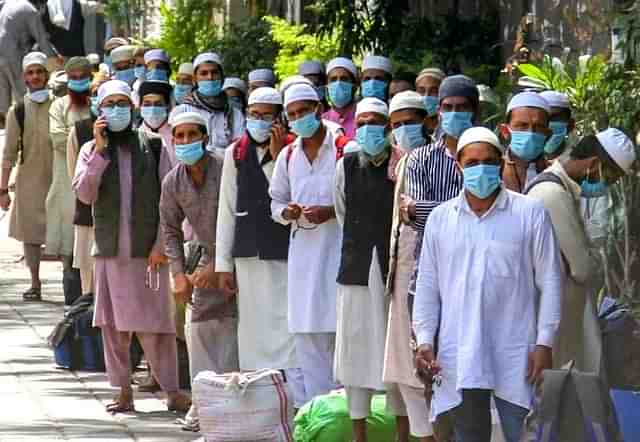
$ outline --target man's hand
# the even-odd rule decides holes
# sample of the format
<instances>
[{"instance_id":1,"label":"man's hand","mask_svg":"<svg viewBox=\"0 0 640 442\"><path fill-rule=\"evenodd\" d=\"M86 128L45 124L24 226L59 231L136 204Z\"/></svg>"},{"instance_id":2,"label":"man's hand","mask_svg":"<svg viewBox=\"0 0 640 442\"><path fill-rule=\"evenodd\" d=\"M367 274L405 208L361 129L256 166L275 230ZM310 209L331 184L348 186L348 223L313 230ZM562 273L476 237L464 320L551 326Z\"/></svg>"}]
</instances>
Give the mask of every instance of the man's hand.
<instances>
[{"instance_id":1,"label":"man's hand","mask_svg":"<svg viewBox=\"0 0 640 442\"><path fill-rule=\"evenodd\" d=\"M219 288L224 294L227 299L232 298L237 292L237 286L235 276L235 274L231 272L218 272L218 278Z\"/></svg>"},{"instance_id":2,"label":"man's hand","mask_svg":"<svg viewBox=\"0 0 640 442\"><path fill-rule=\"evenodd\" d=\"M313 206L309 207L304 207L303 212L306 219L310 222L317 225L322 224L327 221L331 219L335 216L335 212L333 206Z\"/></svg>"},{"instance_id":3,"label":"man's hand","mask_svg":"<svg viewBox=\"0 0 640 442\"><path fill-rule=\"evenodd\" d=\"M179 273L174 276L174 295L177 302L182 304L186 303L190 300L193 288L193 287L184 273Z\"/></svg>"},{"instance_id":4,"label":"man's hand","mask_svg":"<svg viewBox=\"0 0 640 442\"><path fill-rule=\"evenodd\" d=\"M105 136L105 132L107 128L107 119L101 116L94 122L93 133L95 141L95 151L98 153L102 153L106 148L107 144L107 140Z\"/></svg>"},{"instance_id":5,"label":"man's hand","mask_svg":"<svg viewBox=\"0 0 640 442\"><path fill-rule=\"evenodd\" d=\"M151 253L148 258L148 265L154 267L162 265L167 263L168 259L163 253L159 252L154 249Z\"/></svg>"},{"instance_id":6,"label":"man's hand","mask_svg":"<svg viewBox=\"0 0 640 442\"><path fill-rule=\"evenodd\" d=\"M287 220L292 221L299 219L302 214L303 208L299 205L294 203L290 203L287 208L283 210L282 214L283 218Z\"/></svg>"},{"instance_id":7,"label":"man's hand","mask_svg":"<svg viewBox=\"0 0 640 442\"><path fill-rule=\"evenodd\" d=\"M269 149L272 158L275 160L285 145L286 137L287 133L283 126L277 122L272 125L271 131Z\"/></svg>"},{"instance_id":8,"label":"man's hand","mask_svg":"<svg viewBox=\"0 0 640 442\"><path fill-rule=\"evenodd\" d=\"M534 351L529 354L529 358L527 379L531 384L540 385L543 379L543 371L552 368L552 349L549 347L537 345Z\"/></svg>"},{"instance_id":9,"label":"man's hand","mask_svg":"<svg viewBox=\"0 0 640 442\"><path fill-rule=\"evenodd\" d=\"M195 288L204 289L212 289L217 287L218 283L218 277L215 271L214 265L213 261L202 268L197 269L189 278L189 279Z\"/></svg>"},{"instance_id":10,"label":"man's hand","mask_svg":"<svg viewBox=\"0 0 640 442\"><path fill-rule=\"evenodd\" d=\"M415 359L415 365L417 372L418 376L424 381L423 376L425 375L432 376L433 368L438 367L438 363L436 360L434 352L432 346L427 344L423 344L418 347L416 352Z\"/></svg>"},{"instance_id":11,"label":"man's hand","mask_svg":"<svg viewBox=\"0 0 640 442\"><path fill-rule=\"evenodd\" d=\"M0 208L4 211L8 211L10 207L12 201L10 196L9 193L5 193L0 195Z\"/></svg>"},{"instance_id":12,"label":"man's hand","mask_svg":"<svg viewBox=\"0 0 640 442\"><path fill-rule=\"evenodd\" d=\"M406 224L410 224L415 219L416 215L416 205L415 200L404 194L400 195L400 204L399 208L401 220Z\"/></svg>"}]
</instances>

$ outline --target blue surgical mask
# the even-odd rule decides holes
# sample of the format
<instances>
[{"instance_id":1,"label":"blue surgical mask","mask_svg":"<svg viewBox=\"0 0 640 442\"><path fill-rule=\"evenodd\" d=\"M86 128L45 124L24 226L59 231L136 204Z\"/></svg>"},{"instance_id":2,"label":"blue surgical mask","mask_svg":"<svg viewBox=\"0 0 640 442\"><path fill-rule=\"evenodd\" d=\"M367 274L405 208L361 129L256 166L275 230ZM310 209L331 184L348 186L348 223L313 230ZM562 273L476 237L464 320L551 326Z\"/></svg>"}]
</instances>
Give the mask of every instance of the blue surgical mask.
<instances>
[{"instance_id":1,"label":"blue surgical mask","mask_svg":"<svg viewBox=\"0 0 640 442\"><path fill-rule=\"evenodd\" d=\"M168 80L168 71L163 69L153 69L149 70L146 76L147 80L156 81L160 81L167 82Z\"/></svg>"},{"instance_id":2,"label":"blue surgical mask","mask_svg":"<svg viewBox=\"0 0 640 442\"><path fill-rule=\"evenodd\" d=\"M536 132L526 131L519 131L511 130L511 136L510 149L519 158L526 161L532 161L539 157L543 154L546 140L545 135Z\"/></svg>"},{"instance_id":3,"label":"blue surgical mask","mask_svg":"<svg viewBox=\"0 0 640 442\"><path fill-rule=\"evenodd\" d=\"M272 122L251 118L246 118L246 126L249 133L252 139L259 143L265 143L270 137L272 125Z\"/></svg>"},{"instance_id":4,"label":"blue surgical mask","mask_svg":"<svg viewBox=\"0 0 640 442\"><path fill-rule=\"evenodd\" d=\"M379 125L368 124L359 127L356 131L356 139L358 144L366 154L372 157L375 157L382 153L386 146L385 126Z\"/></svg>"},{"instance_id":5,"label":"blue surgical mask","mask_svg":"<svg viewBox=\"0 0 640 442\"><path fill-rule=\"evenodd\" d=\"M473 126L472 119L474 115L470 112L443 112L441 124L442 130L448 135L457 139L461 136L463 132Z\"/></svg>"},{"instance_id":6,"label":"blue surgical mask","mask_svg":"<svg viewBox=\"0 0 640 442\"><path fill-rule=\"evenodd\" d=\"M244 106L244 101L242 97L240 96L230 96L229 95L228 100L229 105L242 111Z\"/></svg>"},{"instance_id":7,"label":"blue surgical mask","mask_svg":"<svg viewBox=\"0 0 640 442\"><path fill-rule=\"evenodd\" d=\"M568 133L568 123L560 121L550 121L549 126L553 133L551 137L547 141L544 148L544 152L547 154L554 154L562 145Z\"/></svg>"},{"instance_id":8,"label":"blue surgical mask","mask_svg":"<svg viewBox=\"0 0 640 442\"><path fill-rule=\"evenodd\" d=\"M309 138L313 136L316 132L320 126L320 121L317 117L316 112L310 112L310 113L294 121L290 121L290 126L293 132L298 136L302 138Z\"/></svg>"},{"instance_id":9,"label":"blue surgical mask","mask_svg":"<svg viewBox=\"0 0 640 442\"><path fill-rule=\"evenodd\" d=\"M202 158L205 153L202 140L200 140L195 142L186 144L175 144L175 152L177 160L184 164L191 166L195 164Z\"/></svg>"},{"instance_id":10,"label":"blue surgical mask","mask_svg":"<svg viewBox=\"0 0 640 442\"><path fill-rule=\"evenodd\" d=\"M144 120L148 126L154 129L157 129L166 121L168 113L166 106L142 106L140 109L141 115Z\"/></svg>"},{"instance_id":11,"label":"blue surgical mask","mask_svg":"<svg viewBox=\"0 0 640 442\"><path fill-rule=\"evenodd\" d=\"M221 92L222 84L222 80L202 80L198 82L198 92L206 97L211 97L219 95Z\"/></svg>"},{"instance_id":12,"label":"blue surgical mask","mask_svg":"<svg viewBox=\"0 0 640 442\"><path fill-rule=\"evenodd\" d=\"M329 100L334 106L338 108L342 108L348 105L352 101L353 93L353 83L338 80L333 82L329 83L328 88Z\"/></svg>"},{"instance_id":13,"label":"blue surgical mask","mask_svg":"<svg viewBox=\"0 0 640 442\"><path fill-rule=\"evenodd\" d=\"M90 78L80 79L81 80L69 79L67 85L68 89L74 92L78 93L82 93L86 92L90 89L91 83Z\"/></svg>"},{"instance_id":14,"label":"blue surgical mask","mask_svg":"<svg viewBox=\"0 0 640 442\"><path fill-rule=\"evenodd\" d=\"M425 144L426 140L423 133L423 124L407 124L393 129L393 135L399 147L406 150L412 150Z\"/></svg>"},{"instance_id":15,"label":"blue surgical mask","mask_svg":"<svg viewBox=\"0 0 640 442\"><path fill-rule=\"evenodd\" d=\"M135 76L136 78L141 81L141 82L146 80L146 67L144 66L137 66L134 68Z\"/></svg>"},{"instance_id":16,"label":"blue surgical mask","mask_svg":"<svg viewBox=\"0 0 640 442\"><path fill-rule=\"evenodd\" d=\"M432 116L436 114L439 106L439 101L438 97L434 96L424 96L423 99L428 116Z\"/></svg>"},{"instance_id":17,"label":"blue surgical mask","mask_svg":"<svg viewBox=\"0 0 640 442\"><path fill-rule=\"evenodd\" d=\"M98 115L98 97L96 96L92 96L91 98L90 96L91 106L91 111L93 115L97 117Z\"/></svg>"},{"instance_id":18,"label":"blue surgical mask","mask_svg":"<svg viewBox=\"0 0 640 442\"><path fill-rule=\"evenodd\" d=\"M501 182L500 171L499 165L479 164L474 166L466 167L463 169L464 187L465 189L478 198L485 199L488 197L497 189Z\"/></svg>"},{"instance_id":19,"label":"blue surgical mask","mask_svg":"<svg viewBox=\"0 0 640 442\"><path fill-rule=\"evenodd\" d=\"M364 98L373 97L378 98L382 100L386 100L386 96L387 82L382 80L372 79L370 80L362 81L361 93Z\"/></svg>"},{"instance_id":20,"label":"blue surgical mask","mask_svg":"<svg viewBox=\"0 0 640 442\"><path fill-rule=\"evenodd\" d=\"M102 112L105 117L107 121L109 130L113 132L118 132L122 131L127 128L130 124L131 120L131 107L125 107L123 108L119 107L114 107L110 108L103 108Z\"/></svg>"},{"instance_id":21,"label":"blue surgical mask","mask_svg":"<svg viewBox=\"0 0 640 442\"><path fill-rule=\"evenodd\" d=\"M586 198L593 198L600 197L606 195L608 189L608 185L602 180L591 182L588 179L590 172L588 169L587 175L581 182L581 195ZM600 172L601 177L603 172Z\"/></svg>"},{"instance_id":22,"label":"blue surgical mask","mask_svg":"<svg viewBox=\"0 0 640 442\"><path fill-rule=\"evenodd\" d=\"M49 90L45 88L46 89L35 90L37 91L31 91L29 94L30 99L34 102L40 104L44 103L45 102L49 99L50 93L49 95Z\"/></svg>"},{"instance_id":23,"label":"blue surgical mask","mask_svg":"<svg viewBox=\"0 0 640 442\"><path fill-rule=\"evenodd\" d=\"M176 103L181 104L184 100L184 99L192 90L192 86L190 85L176 84L174 88L174 97L176 101Z\"/></svg>"},{"instance_id":24,"label":"blue surgical mask","mask_svg":"<svg viewBox=\"0 0 640 442\"><path fill-rule=\"evenodd\" d=\"M132 67L127 69L119 70L116 71L115 76L117 80L123 81L127 83L127 84L131 84L135 81L136 77L135 75L135 71Z\"/></svg>"}]
</instances>

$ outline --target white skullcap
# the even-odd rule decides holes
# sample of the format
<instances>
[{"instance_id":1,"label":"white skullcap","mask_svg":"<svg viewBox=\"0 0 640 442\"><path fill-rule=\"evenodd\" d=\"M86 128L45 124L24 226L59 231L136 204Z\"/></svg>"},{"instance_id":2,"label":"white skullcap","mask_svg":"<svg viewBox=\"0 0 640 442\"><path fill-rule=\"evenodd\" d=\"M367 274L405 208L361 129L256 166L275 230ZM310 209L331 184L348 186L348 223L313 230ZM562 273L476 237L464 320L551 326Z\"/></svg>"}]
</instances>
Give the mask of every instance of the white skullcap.
<instances>
[{"instance_id":1,"label":"white skullcap","mask_svg":"<svg viewBox=\"0 0 640 442\"><path fill-rule=\"evenodd\" d=\"M193 76L194 71L193 64L191 63L182 63L180 65L177 73L180 74Z\"/></svg>"},{"instance_id":2,"label":"white skullcap","mask_svg":"<svg viewBox=\"0 0 640 442\"><path fill-rule=\"evenodd\" d=\"M535 78L530 77L526 76L522 76L518 81L518 86L526 90L530 91L534 91L538 92L546 89L547 88L546 84L542 81Z\"/></svg>"},{"instance_id":3,"label":"white skullcap","mask_svg":"<svg viewBox=\"0 0 640 442\"><path fill-rule=\"evenodd\" d=\"M389 110L387 104L383 101L377 98L371 97L367 97L358 102L356 109L356 118L361 114L369 112L377 113L382 115L388 118L389 114Z\"/></svg>"},{"instance_id":4,"label":"white skullcap","mask_svg":"<svg viewBox=\"0 0 640 442\"><path fill-rule=\"evenodd\" d=\"M223 91L230 88L234 88L240 90L245 96L247 93L247 88L246 84L242 79L235 77L227 77L224 81L222 88Z\"/></svg>"},{"instance_id":5,"label":"white skullcap","mask_svg":"<svg viewBox=\"0 0 640 442\"><path fill-rule=\"evenodd\" d=\"M421 95L414 91L404 91L395 95L392 99L389 106L389 115L397 111L408 109L414 109L421 110L426 112L426 110L423 98Z\"/></svg>"},{"instance_id":6,"label":"white skullcap","mask_svg":"<svg viewBox=\"0 0 640 442\"><path fill-rule=\"evenodd\" d=\"M382 56L368 55L363 58L362 71L370 69L376 69L384 71L390 74L392 73L392 65L390 59L386 57Z\"/></svg>"},{"instance_id":7,"label":"white skullcap","mask_svg":"<svg viewBox=\"0 0 640 442\"><path fill-rule=\"evenodd\" d=\"M274 74L273 70L266 68L262 68L260 69L256 69L248 73L248 79L249 83L256 82L265 82L271 84L275 84L276 80L275 74Z\"/></svg>"},{"instance_id":8,"label":"white skullcap","mask_svg":"<svg viewBox=\"0 0 640 442\"><path fill-rule=\"evenodd\" d=\"M119 80L111 80L104 83L99 87L98 92L98 105L101 105L102 103L107 97L115 95L123 95L127 97L132 101L132 94L131 89L127 83Z\"/></svg>"},{"instance_id":9,"label":"white skullcap","mask_svg":"<svg viewBox=\"0 0 640 442\"><path fill-rule=\"evenodd\" d=\"M119 37L113 37L106 41L105 46L105 50L108 51L112 50L117 47L127 45L128 43L126 39Z\"/></svg>"},{"instance_id":10,"label":"white skullcap","mask_svg":"<svg viewBox=\"0 0 640 442\"><path fill-rule=\"evenodd\" d=\"M512 97L508 105L507 110L507 114L510 113L513 109L525 107L530 107L542 109L548 114L550 113L550 107L547 101L539 94L535 92L522 92Z\"/></svg>"},{"instance_id":11,"label":"white skullcap","mask_svg":"<svg viewBox=\"0 0 640 442\"><path fill-rule=\"evenodd\" d=\"M310 86L314 86L313 82L303 76L299 75L294 75L284 79L279 86L280 93L284 96L287 90L292 86L298 84L305 84Z\"/></svg>"},{"instance_id":12,"label":"white skullcap","mask_svg":"<svg viewBox=\"0 0 640 442\"><path fill-rule=\"evenodd\" d=\"M95 53L90 53L92 54L88 54L86 58L88 59L89 63L93 65L97 65L100 64L100 59L99 55Z\"/></svg>"},{"instance_id":13,"label":"white skullcap","mask_svg":"<svg viewBox=\"0 0 640 442\"><path fill-rule=\"evenodd\" d=\"M253 104L263 104L282 105L282 97L280 93L274 88L268 87L261 87L254 90L249 96L248 101L248 105L250 106Z\"/></svg>"},{"instance_id":14,"label":"white skullcap","mask_svg":"<svg viewBox=\"0 0 640 442\"><path fill-rule=\"evenodd\" d=\"M124 45L115 48L111 53L111 57L113 64L133 59L134 46L128 45Z\"/></svg>"},{"instance_id":15,"label":"white skullcap","mask_svg":"<svg viewBox=\"0 0 640 442\"><path fill-rule=\"evenodd\" d=\"M170 63L170 59L167 53L162 49L152 49L147 51L144 55L144 60L146 64L152 61L158 61L168 63Z\"/></svg>"},{"instance_id":16,"label":"white skullcap","mask_svg":"<svg viewBox=\"0 0 640 442\"><path fill-rule=\"evenodd\" d=\"M446 74L440 69L436 68L425 68L419 73L416 79L416 83L423 78L427 77L431 77L441 81L445 78Z\"/></svg>"},{"instance_id":17,"label":"white skullcap","mask_svg":"<svg viewBox=\"0 0 640 442\"><path fill-rule=\"evenodd\" d=\"M46 70L47 64L47 57L44 53L40 52L31 52L24 56L22 62L22 66L23 72L29 66L35 64L43 66Z\"/></svg>"},{"instance_id":18,"label":"white skullcap","mask_svg":"<svg viewBox=\"0 0 640 442\"><path fill-rule=\"evenodd\" d=\"M284 96L284 103L285 107L292 103L300 101L314 101L318 102L319 98L317 94L316 89L312 86L308 84L294 84L286 89Z\"/></svg>"},{"instance_id":19,"label":"white skullcap","mask_svg":"<svg viewBox=\"0 0 640 442\"><path fill-rule=\"evenodd\" d=\"M627 174L629 174L636 159L636 154L634 145L630 138L626 136L623 132L615 128L609 128L597 134L596 135L597 139L615 163Z\"/></svg>"},{"instance_id":20,"label":"white skullcap","mask_svg":"<svg viewBox=\"0 0 640 442\"><path fill-rule=\"evenodd\" d=\"M550 91L546 91L539 93L548 103L550 107L552 107L571 110L571 107L569 99L567 95L563 93L558 92L549 90Z\"/></svg>"},{"instance_id":21,"label":"white skullcap","mask_svg":"<svg viewBox=\"0 0 640 442\"><path fill-rule=\"evenodd\" d=\"M192 111L187 111L176 113L172 112L171 117L169 123L172 129L182 124L194 124L204 126L206 127L206 123L205 120L200 113Z\"/></svg>"},{"instance_id":22,"label":"white skullcap","mask_svg":"<svg viewBox=\"0 0 640 442\"><path fill-rule=\"evenodd\" d=\"M207 53L202 53L197 56L193 63L194 72L202 63L212 63L216 64L222 68L222 62L221 58L218 54L211 52L205 52Z\"/></svg>"},{"instance_id":23,"label":"white skullcap","mask_svg":"<svg viewBox=\"0 0 640 442\"><path fill-rule=\"evenodd\" d=\"M464 131L458 140L457 149L457 154L459 154L467 145L480 142L489 144L497 148L502 154L505 151L504 147L500 142L497 136L490 130L481 126L470 128Z\"/></svg>"},{"instance_id":24,"label":"white skullcap","mask_svg":"<svg viewBox=\"0 0 640 442\"><path fill-rule=\"evenodd\" d=\"M338 57L331 60L328 64L326 70L327 76L334 68L342 68L346 70L351 73L356 80L358 77L358 72L357 68L353 62L353 61L347 58L343 57Z\"/></svg>"},{"instance_id":25,"label":"white skullcap","mask_svg":"<svg viewBox=\"0 0 640 442\"><path fill-rule=\"evenodd\" d=\"M298 68L298 74L303 76L308 75L324 75L325 71L324 66L321 61L313 60L309 60L300 64Z\"/></svg>"},{"instance_id":26,"label":"white skullcap","mask_svg":"<svg viewBox=\"0 0 640 442\"><path fill-rule=\"evenodd\" d=\"M174 107L169 114L168 121L170 122L179 114L192 111L192 107L190 105L182 104L181 104Z\"/></svg>"}]
</instances>

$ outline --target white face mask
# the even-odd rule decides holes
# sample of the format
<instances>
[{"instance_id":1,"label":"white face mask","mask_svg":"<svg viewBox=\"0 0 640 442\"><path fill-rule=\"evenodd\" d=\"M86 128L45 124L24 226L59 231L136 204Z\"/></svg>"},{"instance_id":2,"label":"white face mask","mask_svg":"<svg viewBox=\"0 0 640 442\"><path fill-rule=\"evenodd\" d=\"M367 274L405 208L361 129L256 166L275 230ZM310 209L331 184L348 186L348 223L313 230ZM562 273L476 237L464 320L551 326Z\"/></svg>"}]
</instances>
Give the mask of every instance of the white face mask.
<instances>
[{"instance_id":1,"label":"white face mask","mask_svg":"<svg viewBox=\"0 0 640 442\"><path fill-rule=\"evenodd\" d=\"M40 104L46 102L49 97L49 93L48 89L44 88L46 89L42 89L35 91L30 92L30 98L33 102L40 103Z\"/></svg>"}]
</instances>

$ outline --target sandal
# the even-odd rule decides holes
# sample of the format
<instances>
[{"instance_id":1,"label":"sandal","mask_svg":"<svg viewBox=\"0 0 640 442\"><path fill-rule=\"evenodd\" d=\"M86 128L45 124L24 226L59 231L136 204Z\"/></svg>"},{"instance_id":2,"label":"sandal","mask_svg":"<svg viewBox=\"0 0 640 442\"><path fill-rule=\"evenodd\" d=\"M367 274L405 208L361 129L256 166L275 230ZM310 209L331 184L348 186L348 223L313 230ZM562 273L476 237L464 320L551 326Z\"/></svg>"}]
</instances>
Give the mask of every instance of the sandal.
<instances>
[{"instance_id":1,"label":"sandal","mask_svg":"<svg viewBox=\"0 0 640 442\"><path fill-rule=\"evenodd\" d=\"M173 400L168 400L167 405L168 411L177 412L184 412L184 413L188 412L191 406L192 402L189 397L184 395L180 395L179 397Z\"/></svg>"},{"instance_id":2,"label":"sandal","mask_svg":"<svg viewBox=\"0 0 640 442\"><path fill-rule=\"evenodd\" d=\"M113 403L106 405L106 411L112 414L132 412L136 412L135 411L134 405L132 401L130 402L122 403L116 399Z\"/></svg>"},{"instance_id":3,"label":"sandal","mask_svg":"<svg viewBox=\"0 0 640 442\"><path fill-rule=\"evenodd\" d=\"M201 431L200 430L199 420L195 419L177 419L176 424L180 425L182 430L185 431L197 433Z\"/></svg>"},{"instance_id":4,"label":"sandal","mask_svg":"<svg viewBox=\"0 0 640 442\"><path fill-rule=\"evenodd\" d=\"M22 296L24 301L39 301L42 299L41 292L41 288L35 288L33 287L28 290L24 292Z\"/></svg>"}]
</instances>

